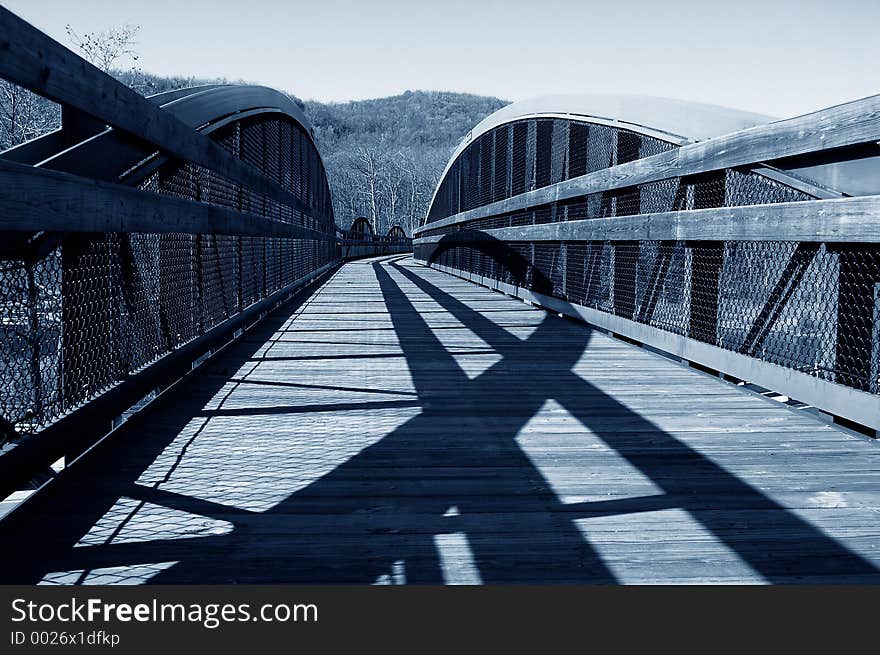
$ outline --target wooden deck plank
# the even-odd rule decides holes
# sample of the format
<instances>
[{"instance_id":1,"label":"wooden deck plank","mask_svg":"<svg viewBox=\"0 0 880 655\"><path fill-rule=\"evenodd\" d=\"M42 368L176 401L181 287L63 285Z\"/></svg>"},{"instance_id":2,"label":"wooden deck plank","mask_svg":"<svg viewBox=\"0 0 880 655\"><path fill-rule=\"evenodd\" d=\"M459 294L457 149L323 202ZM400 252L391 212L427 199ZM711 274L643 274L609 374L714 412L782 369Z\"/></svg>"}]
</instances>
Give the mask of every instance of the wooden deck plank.
<instances>
[{"instance_id":1,"label":"wooden deck plank","mask_svg":"<svg viewBox=\"0 0 880 655\"><path fill-rule=\"evenodd\" d=\"M4 547L31 554L25 561L5 557L0 581L57 583L380 582L403 577L409 582L624 582L631 583L880 582L880 447L799 412L542 310L403 259L359 261L345 265L306 302L270 318L121 429L114 439L22 509L11 530L0 524Z\"/></svg>"}]
</instances>

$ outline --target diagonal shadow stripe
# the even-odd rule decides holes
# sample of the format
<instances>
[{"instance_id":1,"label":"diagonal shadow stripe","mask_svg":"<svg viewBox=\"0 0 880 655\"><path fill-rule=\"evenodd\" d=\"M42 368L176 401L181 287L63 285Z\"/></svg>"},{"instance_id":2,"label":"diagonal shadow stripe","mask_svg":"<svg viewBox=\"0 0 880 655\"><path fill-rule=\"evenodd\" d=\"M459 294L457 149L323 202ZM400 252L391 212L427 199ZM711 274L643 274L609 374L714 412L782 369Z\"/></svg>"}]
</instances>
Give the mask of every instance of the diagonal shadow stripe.
<instances>
[{"instance_id":1,"label":"diagonal shadow stripe","mask_svg":"<svg viewBox=\"0 0 880 655\"><path fill-rule=\"evenodd\" d=\"M291 414L303 414L310 413L384 409L421 407L420 401L415 400L383 401L317 404L290 405L258 407L247 407L211 410L202 410L193 416L206 417L264 416L268 415Z\"/></svg>"},{"instance_id":2,"label":"diagonal shadow stripe","mask_svg":"<svg viewBox=\"0 0 880 655\"><path fill-rule=\"evenodd\" d=\"M708 492L718 499L718 507L709 510L684 503L683 508L752 567L770 581L788 580L799 571L814 571L819 560L828 574L880 576L874 565L693 449L571 372L571 367L586 349L586 339L581 349L572 357L547 356L542 358L544 365L543 375L556 378L555 384L545 379L546 399L555 398L577 419L656 484L668 495L684 499ZM592 425L596 414L604 416L619 416L621 421L635 423L640 431L650 436L645 443L661 441L687 469L687 476L674 475L664 460L644 456L640 445L624 439L611 430ZM554 321L549 314L541 326L521 344L518 351L510 354L475 381L492 374L511 357L558 353ZM423 288L463 323L474 326L475 331L493 347L497 331L487 328L485 318L459 301L426 284ZM777 534L788 536L774 539L772 534L753 541L742 531L742 515L733 517L726 508L730 498L759 510L773 510L757 513L752 520L755 527L772 528L775 521ZM480 250L504 262L513 256L505 244L482 235L477 243ZM589 389L590 405L585 407L577 389ZM520 389L526 384L525 380L509 379L507 388ZM495 252L508 249L502 258ZM591 329L583 325L584 332L588 334ZM792 550L792 543L803 545ZM453 243L461 243L460 235Z\"/></svg>"},{"instance_id":3,"label":"diagonal shadow stripe","mask_svg":"<svg viewBox=\"0 0 880 655\"><path fill-rule=\"evenodd\" d=\"M478 335L482 339L503 355L517 351L521 346L521 341L489 318L478 312L460 301L445 293L430 282L397 263L391 263L393 268L411 282ZM467 317L466 321L462 320L462 316Z\"/></svg>"},{"instance_id":4,"label":"diagonal shadow stripe","mask_svg":"<svg viewBox=\"0 0 880 655\"><path fill-rule=\"evenodd\" d=\"M523 393L518 389L521 408L515 413L493 416L478 435L462 431L452 435L442 429L442 417L429 406L419 415L384 440L407 439L408 432L418 434L429 428L438 436L443 434L455 449L449 457L449 466L478 470L486 455L481 447L490 443L497 457L511 461L518 472L516 477L503 483L504 495L510 507L489 507L477 493L442 499L439 507L458 506L463 515L519 511L522 518L514 539L511 533L498 531L488 521L470 525L468 535L482 580L488 583L509 580L513 570L519 581L540 581L549 560L565 571L568 582L614 583L615 577L573 523L557 519L562 505L544 477L516 442L515 436L539 409L545 398ZM427 366L427 375L414 374L413 379L421 397L442 396L442 412L452 418L451 425L463 417L486 411L492 399L498 397L499 387L514 390L508 383L531 386L535 379L526 382L522 371L512 372L518 363L508 356L472 381L457 374L453 393L436 387L439 378L433 367L438 360L449 369L456 365L384 266L375 264L376 274L411 371ZM528 540L551 534L552 543L529 547ZM495 341L502 339L510 345L515 338L495 332ZM399 273L402 267L392 262L391 269ZM424 348L425 339L433 345L432 349ZM464 325L471 327L474 321L468 320ZM490 327L482 324L484 333ZM584 342L590 335L584 332Z\"/></svg>"},{"instance_id":5,"label":"diagonal shadow stripe","mask_svg":"<svg viewBox=\"0 0 880 655\"><path fill-rule=\"evenodd\" d=\"M415 393L405 391L343 386L325 385L307 384L277 381L244 379L242 378L230 378L229 381L246 385L293 388L339 391L385 395L390 395L415 396Z\"/></svg>"}]
</instances>

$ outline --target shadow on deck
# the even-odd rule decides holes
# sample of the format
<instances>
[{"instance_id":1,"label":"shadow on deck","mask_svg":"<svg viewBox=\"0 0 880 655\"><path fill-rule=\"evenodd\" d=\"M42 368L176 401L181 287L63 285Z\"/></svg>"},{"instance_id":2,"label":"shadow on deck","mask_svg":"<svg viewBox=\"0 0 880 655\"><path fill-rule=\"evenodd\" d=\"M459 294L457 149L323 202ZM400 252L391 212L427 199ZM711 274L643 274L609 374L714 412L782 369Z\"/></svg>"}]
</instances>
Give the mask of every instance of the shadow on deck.
<instances>
[{"instance_id":1,"label":"shadow on deck","mask_svg":"<svg viewBox=\"0 0 880 655\"><path fill-rule=\"evenodd\" d=\"M348 263L311 298L278 314L144 414L30 506L2 536L7 553L0 578L5 583L242 583L761 582L880 582L878 451L873 445L573 323L405 260Z\"/></svg>"}]
</instances>

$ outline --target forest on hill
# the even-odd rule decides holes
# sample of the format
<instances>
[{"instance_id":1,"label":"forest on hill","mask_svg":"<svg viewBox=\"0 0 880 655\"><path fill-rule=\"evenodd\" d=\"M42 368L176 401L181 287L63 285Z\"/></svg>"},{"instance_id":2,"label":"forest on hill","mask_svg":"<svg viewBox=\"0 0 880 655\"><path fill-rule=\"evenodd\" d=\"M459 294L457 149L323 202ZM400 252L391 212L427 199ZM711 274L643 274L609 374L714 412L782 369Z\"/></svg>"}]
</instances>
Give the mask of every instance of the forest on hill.
<instances>
[{"instance_id":1,"label":"forest on hill","mask_svg":"<svg viewBox=\"0 0 880 655\"><path fill-rule=\"evenodd\" d=\"M399 225L410 235L424 217L440 175L455 147L475 124L508 103L497 98L441 91L409 91L397 96L337 103L302 100L288 91L283 90L301 107L312 125L316 142L323 157L331 186L337 225L346 229L359 215L368 218L379 234L385 234L392 226ZM68 27L71 45L87 59L145 96L176 89L207 84L229 84L230 80L187 77L164 77L143 72L136 66L137 56L133 49L137 28L126 26L98 33L87 33L81 37ZM60 106L0 79L0 151L56 129L60 123Z\"/></svg>"},{"instance_id":2,"label":"forest on hill","mask_svg":"<svg viewBox=\"0 0 880 655\"><path fill-rule=\"evenodd\" d=\"M330 104L308 101L304 103L305 112L311 123L331 181L337 222L344 227L356 216L366 216L383 235L391 226L400 225L410 236L423 219L440 176L453 150L475 124L507 103L496 98L438 91L408 91L401 95L377 99Z\"/></svg>"}]
</instances>

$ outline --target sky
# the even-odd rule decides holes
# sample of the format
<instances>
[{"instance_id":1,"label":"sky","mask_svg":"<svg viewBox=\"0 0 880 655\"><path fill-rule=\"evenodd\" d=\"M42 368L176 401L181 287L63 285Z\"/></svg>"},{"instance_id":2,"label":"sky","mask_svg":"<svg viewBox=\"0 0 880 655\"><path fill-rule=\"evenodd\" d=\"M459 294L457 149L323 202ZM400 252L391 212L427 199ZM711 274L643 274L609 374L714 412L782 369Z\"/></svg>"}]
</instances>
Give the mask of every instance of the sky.
<instances>
[{"instance_id":1,"label":"sky","mask_svg":"<svg viewBox=\"0 0 880 655\"><path fill-rule=\"evenodd\" d=\"M646 94L712 103L785 118L880 92L880 37L880 0L728 0L724 2L689 0L434 0L309 0L0 0L1 4L67 46L66 23L81 34L126 24L141 26L136 45L141 69L156 74L227 78L263 84L288 91L304 99L335 101L381 97L419 89L468 92L514 100L545 94L584 92Z\"/></svg>"}]
</instances>

